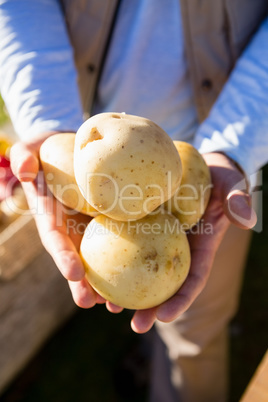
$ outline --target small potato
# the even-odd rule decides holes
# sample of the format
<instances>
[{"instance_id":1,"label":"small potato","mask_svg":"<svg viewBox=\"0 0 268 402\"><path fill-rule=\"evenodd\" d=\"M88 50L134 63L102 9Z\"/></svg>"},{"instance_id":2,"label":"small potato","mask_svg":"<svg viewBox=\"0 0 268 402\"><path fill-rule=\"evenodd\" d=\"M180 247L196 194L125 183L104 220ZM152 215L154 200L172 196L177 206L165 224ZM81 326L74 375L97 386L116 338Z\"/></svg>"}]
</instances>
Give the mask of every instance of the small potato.
<instances>
[{"instance_id":1,"label":"small potato","mask_svg":"<svg viewBox=\"0 0 268 402\"><path fill-rule=\"evenodd\" d=\"M177 217L180 221L184 230L188 230L198 223L205 211L208 204L211 192L211 178L209 169L201 154L191 145L185 142L179 141L174 141L174 143L180 156L182 165L182 177L180 186L173 197L169 201L165 203L165 208Z\"/></svg>"},{"instance_id":2,"label":"small potato","mask_svg":"<svg viewBox=\"0 0 268 402\"><path fill-rule=\"evenodd\" d=\"M73 162L73 158L75 138L75 133L59 133L51 136L45 140L40 149L40 158L44 173L46 182L50 190L57 199L69 208L76 210L82 213L93 217L99 214L90 204L89 205L83 196L76 182L74 175Z\"/></svg>"},{"instance_id":3,"label":"small potato","mask_svg":"<svg viewBox=\"0 0 268 402\"><path fill-rule=\"evenodd\" d=\"M145 118L121 113L101 113L90 118L80 127L76 135L74 157L74 171L76 179L87 201L101 213L114 219L122 221L139 219L145 216L171 197L178 187L181 179L181 164L179 155L172 141L165 131L151 121Z\"/></svg>"},{"instance_id":4,"label":"small potato","mask_svg":"<svg viewBox=\"0 0 268 402\"><path fill-rule=\"evenodd\" d=\"M172 215L162 209L137 221L120 222L101 215L93 219L89 224L84 234L80 248L80 253L86 272L86 278L95 290L106 299L115 304L128 309L144 309L158 305L174 295L184 282L188 274L190 265L190 250L186 234L182 231L178 220Z\"/></svg>"}]
</instances>

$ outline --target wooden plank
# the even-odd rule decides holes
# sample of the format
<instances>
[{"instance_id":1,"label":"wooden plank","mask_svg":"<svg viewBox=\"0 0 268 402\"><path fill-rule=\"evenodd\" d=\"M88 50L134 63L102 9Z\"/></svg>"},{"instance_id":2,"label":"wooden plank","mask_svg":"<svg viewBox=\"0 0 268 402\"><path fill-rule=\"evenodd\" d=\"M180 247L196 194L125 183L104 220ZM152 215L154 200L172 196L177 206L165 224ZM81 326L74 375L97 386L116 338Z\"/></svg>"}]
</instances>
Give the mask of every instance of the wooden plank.
<instances>
[{"instance_id":1,"label":"wooden plank","mask_svg":"<svg viewBox=\"0 0 268 402\"><path fill-rule=\"evenodd\" d=\"M241 402L268 402L268 349L264 356L255 373L245 391L240 401Z\"/></svg>"},{"instance_id":2,"label":"wooden plank","mask_svg":"<svg viewBox=\"0 0 268 402\"><path fill-rule=\"evenodd\" d=\"M71 316L76 310L67 282L61 275L48 254L44 250L42 253L11 280L0 283L0 392L2 392L18 372L22 369L41 347L51 334Z\"/></svg>"},{"instance_id":3,"label":"wooden plank","mask_svg":"<svg viewBox=\"0 0 268 402\"><path fill-rule=\"evenodd\" d=\"M1 224L0 241L0 394L42 346L49 336L73 314L78 309L74 303L66 280L62 277L50 256L45 251L42 245L32 216L27 212L6 227ZM14 143L17 139L12 124L9 122L0 128Z\"/></svg>"},{"instance_id":4,"label":"wooden plank","mask_svg":"<svg viewBox=\"0 0 268 402\"><path fill-rule=\"evenodd\" d=\"M70 317L76 310L67 282L61 275L51 258L45 251L40 240L33 217L28 212L7 226L0 234L0 394L36 353L52 333Z\"/></svg>"},{"instance_id":5,"label":"wooden plank","mask_svg":"<svg viewBox=\"0 0 268 402\"><path fill-rule=\"evenodd\" d=\"M40 254L43 249L43 247L39 237L33 217L27 212L26 214L19 217L0 233L0 280L10 280L26 267L34 258Z\"/></svg>"}]
</instances>

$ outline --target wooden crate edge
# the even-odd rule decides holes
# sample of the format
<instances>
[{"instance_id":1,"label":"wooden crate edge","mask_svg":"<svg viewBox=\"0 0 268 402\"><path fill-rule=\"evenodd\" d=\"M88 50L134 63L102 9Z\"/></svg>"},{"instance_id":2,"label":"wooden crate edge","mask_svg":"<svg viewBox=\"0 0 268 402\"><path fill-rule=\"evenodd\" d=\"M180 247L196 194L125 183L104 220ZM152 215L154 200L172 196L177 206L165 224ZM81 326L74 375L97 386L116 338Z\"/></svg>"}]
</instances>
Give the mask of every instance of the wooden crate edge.
<instances>
[{"instance_id":1,"label":"wooden crate edge","mask_svg":"<svg viewBox=\"0 0 268 402\"><path fill-rule=\"evenodd\" d=\"M25 268L34 258L38 256L43 249L41 241L39 237L33 216L27 213L18 218L0 233L0 280L10 280Z\"/></svg>"}]
</instances>

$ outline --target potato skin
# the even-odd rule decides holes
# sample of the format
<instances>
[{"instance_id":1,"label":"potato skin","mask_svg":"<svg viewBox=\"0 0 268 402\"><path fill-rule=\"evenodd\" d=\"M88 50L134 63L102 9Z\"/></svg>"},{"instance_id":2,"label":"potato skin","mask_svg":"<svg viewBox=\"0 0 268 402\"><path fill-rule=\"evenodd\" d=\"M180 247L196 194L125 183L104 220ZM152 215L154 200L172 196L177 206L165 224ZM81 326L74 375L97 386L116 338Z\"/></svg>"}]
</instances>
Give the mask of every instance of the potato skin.
<instances>
[{"instance_id":1,"label":"potato skin","mask_svg":"<svg viewBox=\"0 0 268 402\"><path fill-rule=\"evenodd\" d=\"M198 223L205 211L210 198L212 183L209 169L201 154L191 144L181 141L174 141L174 144L180 156L182 167L182 177L180 185L174 196L169 201L165 203L165 208L177 217L183 226L183 230L188 230Z\"/></svg>"},{"instance_id":2,"label":"potato skin","mask_svg":"<svg viewBox=\"0 0 268 402\"><path fill-rule=\"evenodd\" d=\"M93 217L98 215L98 212L89 204L87 202L83 196L76 182L74 174L73 163L73 158L75 138L75 133L59 133L51 136L44 141L40 148L40 158L46 182L50 190L59 201L68 207L82 213Z\"/></svg>"},{"instance_id":3,"label":"potato skin","mask_svg":"<svg viewBox=\"0 0 268 402\"><path fill-rule=\"evenodd\" d=\"M80 127L76 135L74 157L74 170L76 179L88 202L101 213L120 221L140 219L155 209L173 195L178 187L181 179L181 165L180 158L172 141L165 131L153 122L142 117L119 113L101 113L90 118Z\"/></svg>"},{"instance_id":4,"label":"potato skin","mask_svg":"<svg viewBox=\"0 0 268 402\"><path fill-rule=\"evenodd\" d=\"M186 234L181 230L179 221L172 215L167 213L163 209L158 212L147 216L139 221L120 222L101 215L93 219L89 224L81 242L80 253L86 272L86 278L95 290L106 299L117 305L129 309L143 309L152 307L160 304L175 294L187 277L190 265L190 252L188 240Z\"/></svg>"}]
</instances>

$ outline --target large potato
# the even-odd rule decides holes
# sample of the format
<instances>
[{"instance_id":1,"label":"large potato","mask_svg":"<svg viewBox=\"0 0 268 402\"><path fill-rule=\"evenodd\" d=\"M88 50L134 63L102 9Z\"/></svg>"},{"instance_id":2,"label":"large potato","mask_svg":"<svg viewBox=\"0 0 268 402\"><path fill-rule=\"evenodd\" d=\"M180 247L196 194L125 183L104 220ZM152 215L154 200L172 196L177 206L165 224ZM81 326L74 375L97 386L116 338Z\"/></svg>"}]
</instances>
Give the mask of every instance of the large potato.
<instances>
[{"instance_id":1,"label":"large potato","mask_svg":"<svg viewBox=\"0 0 268 402\"><path fill-rule=\"evenodd\" d=\"M162 210L153 213L137 221L120 222L101 215L93 219L89 224L84 234L80 248L80 254L86 270L86 278L95 290L106 299L117 305L130 309L143 309L155 306L163 302L169 298L179 289L186 278L190 267L190 250L186 234L181 230L180 222L172 215Z\"/></svg>"},{"instance_id":2,"label":"large potato","mask_svg":"<svg viewBox=\"0 0 268 402\"><path fill-rule=\"evenodd\" d=\"M180 156L182 167L182 177L180 186L173 197L169 201L165 203L165 207L177 217L183 226L183 230L188 230L198 223L198 222L204 213L210 198L211 188L211 178L209 169L201 154L191 145L182 141L173 141Z\"/></svg>"},{"instance_id":3,"label":"large potato","mask_svg":"<svg viewBox=\"0 0 268 402\"><path fill-rule=\"evenodd\" d=\"M76 135L74 157L74 170L76 179L87 201L101 213L120 221L140 219L155 209L173 195L178 187L181 179L181 165L180 158L172 141L164 130L148 119L122 113L103 113L94 116L89 119L81 126Z\"/></svg>"},{"instance_id":4,"label":"large potato","mask_svg":"<svg viewBox=\"0 0 268 402\"><path fill-rule=\"evenodd\" d=\"M45 140L40 149L40 158L44 173L46 182L50 190L57 199L65 205L70 208L91 216L95 217L98 213L91 205L87 203L84 197L83 197L74 177L73 160L75 137L75 133L59 133L51 136Z\"/></svg>"}]
</instances>

